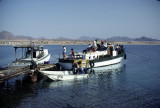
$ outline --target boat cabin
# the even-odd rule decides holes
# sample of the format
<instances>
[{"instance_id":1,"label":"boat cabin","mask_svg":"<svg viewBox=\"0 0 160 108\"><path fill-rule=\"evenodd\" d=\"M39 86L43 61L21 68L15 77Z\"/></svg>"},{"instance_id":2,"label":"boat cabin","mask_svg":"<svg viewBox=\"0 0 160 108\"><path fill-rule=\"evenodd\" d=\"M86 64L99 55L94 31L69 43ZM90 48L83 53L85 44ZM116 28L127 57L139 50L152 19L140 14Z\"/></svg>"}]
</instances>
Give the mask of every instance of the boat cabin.
<instances>
[{"instance_id":1,"label":"boat cabin","mask_svg":"<svg viewBox=\"0 0 160 108\"><path fill-rule=\"evenodd\" d=\"M17 49L22 49L22 58L20 59L25 59L30 58L32 60L34 58L39 58L43 57L44 53L44 51L43 46L37 45L39 46L27 45L22 45L20 46L14 46L15 50L15 56L16 60L18 60L17 57Z\"/></svg>"},{"instance_id":2,"label":"boat cabin","mask_svg":"<svg viewBox=\"0 0 160 108\"><path fill-rule=\"evenodd\" d=\"M115 46L113 45L108 45L103 47L105 48L102 50L96 50L95 52L94 48L91 48L91 47L84 50L83 49L83 53L78 52L80 53L76 53L73 55L66 55L66 58L64 58L69 60L70 59L85 59L92 60L100 57L101 56L116 56L117 55L117 51L115 51ZM98 49L100 49L99 47Z\"/></svg>"}]
</instances>

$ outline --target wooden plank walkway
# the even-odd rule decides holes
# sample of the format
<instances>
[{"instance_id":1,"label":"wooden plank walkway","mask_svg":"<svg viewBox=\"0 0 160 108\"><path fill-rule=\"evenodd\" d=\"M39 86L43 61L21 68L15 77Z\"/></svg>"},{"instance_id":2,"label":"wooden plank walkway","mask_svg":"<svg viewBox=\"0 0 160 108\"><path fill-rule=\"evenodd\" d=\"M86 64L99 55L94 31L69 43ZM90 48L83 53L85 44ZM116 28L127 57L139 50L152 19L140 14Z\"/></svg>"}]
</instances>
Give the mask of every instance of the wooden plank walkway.
<instances>
[{"instance_id":1,"label":"wooden plank walkway","mask_svg":"<svg viewBox=\"0 0 160 108\"><path fill-rule=\"evenodd\" d=\"M37 70L44 70L51 69L57 66L54 64L40 64L37 66Z\"/></svg>"},{"instance_id":2,"label":"wooden plank walkway","mask_svg":"<svg viewBox=\"0 0 160 108\"><path fill-rule=\"evenodd\" d=\"M0 82L2 82L9 79L13 78L20 75L25 74L32 73L31 68L30 70L30 66L12 66L7 68L1 69L0 70ZM53 64L41 64L37 65L36 71L37 70L42 70L51 69L55 67L57 65Z\"/></svg>"},{"instance_id":3,"label":"wooden plank walkway","mask_svg":"<svg viewBox=\"0 0 160 108\"><path fill-rule=\"evenodd\" d=\"M1 69L0 72L0 81L4 81L12 78L23 74L31 73L30 67L28 66L24 66L22 67L16 67Z\"/></svg>"}]
</instances>

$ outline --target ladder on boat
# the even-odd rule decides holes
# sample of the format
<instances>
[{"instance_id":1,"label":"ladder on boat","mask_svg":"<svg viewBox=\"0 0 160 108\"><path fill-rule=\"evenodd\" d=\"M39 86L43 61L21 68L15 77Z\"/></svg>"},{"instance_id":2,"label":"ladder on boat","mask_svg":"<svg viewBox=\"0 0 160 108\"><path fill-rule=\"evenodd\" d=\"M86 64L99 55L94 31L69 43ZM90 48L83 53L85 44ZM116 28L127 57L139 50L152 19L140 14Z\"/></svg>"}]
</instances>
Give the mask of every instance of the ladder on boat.
<instances>
[{"instance_id":1,"label":"ladder on boat","mask_svg":"<svg viewBox=\"0 0 160 108\"><path fill-rule=\"evenodd\" d=\"M80 62L80 68L88 68L88 64L89 60L87 59L84 59L80 60L74 60L74 63L76 63Z\"/></svg>"}]
</instances>

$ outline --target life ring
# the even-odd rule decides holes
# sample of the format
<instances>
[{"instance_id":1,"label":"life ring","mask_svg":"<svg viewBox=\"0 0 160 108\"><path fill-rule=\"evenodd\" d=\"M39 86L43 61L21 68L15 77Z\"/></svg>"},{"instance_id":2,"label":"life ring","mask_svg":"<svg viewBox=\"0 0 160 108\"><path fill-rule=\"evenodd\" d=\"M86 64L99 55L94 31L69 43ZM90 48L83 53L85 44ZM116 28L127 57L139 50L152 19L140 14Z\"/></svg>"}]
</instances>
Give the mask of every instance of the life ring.
<instances>
[{"instance_id":1,"label":"life ring","mask_svg":"<svg viewBox=\"0 0 160 108\"><path fill-rule=\"evenodd\" d=\"M94 66L94 62L92 61L89 63L91 68L95 67Z\"/></svg>"}]
</instances>

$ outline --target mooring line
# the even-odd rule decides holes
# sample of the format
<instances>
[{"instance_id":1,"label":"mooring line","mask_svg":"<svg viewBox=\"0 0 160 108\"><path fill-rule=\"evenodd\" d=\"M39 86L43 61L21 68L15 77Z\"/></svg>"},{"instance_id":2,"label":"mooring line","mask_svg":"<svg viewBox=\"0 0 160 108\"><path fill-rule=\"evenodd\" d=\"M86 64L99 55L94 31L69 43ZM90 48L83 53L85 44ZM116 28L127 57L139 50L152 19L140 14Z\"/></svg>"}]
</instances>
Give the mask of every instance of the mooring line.
<instances>
[{"instance_id":1,"label":"mooring line","mask_svg":"<svg viewBox=\"0 0 160 108\"><path fill-rule=\"evenodd\" d=\"M52 55L51 54L52 57L58 59L58 58Z\"/></svg>"},{"instance_id":2,"label":"mooring line","mask_svg":"<svg viewBox=\"0 0 160 108\"><path fill-rule=\"evenodd\" d=\"M146 57L139 55L136 54L128 51L125 52L127 52L138 57L148 59L150 58Z\"/></svg>"}]
</instances>

